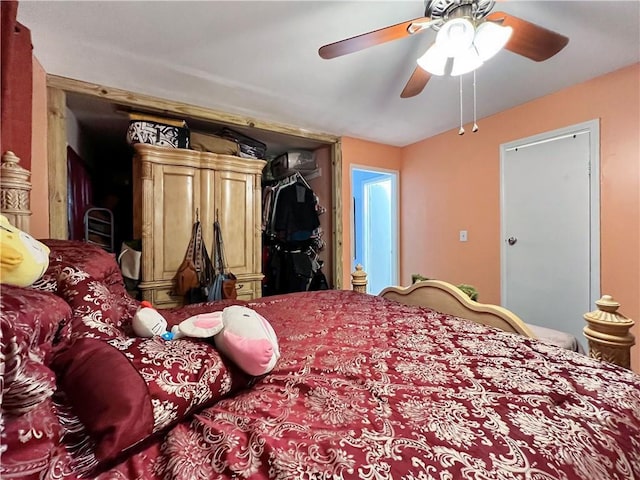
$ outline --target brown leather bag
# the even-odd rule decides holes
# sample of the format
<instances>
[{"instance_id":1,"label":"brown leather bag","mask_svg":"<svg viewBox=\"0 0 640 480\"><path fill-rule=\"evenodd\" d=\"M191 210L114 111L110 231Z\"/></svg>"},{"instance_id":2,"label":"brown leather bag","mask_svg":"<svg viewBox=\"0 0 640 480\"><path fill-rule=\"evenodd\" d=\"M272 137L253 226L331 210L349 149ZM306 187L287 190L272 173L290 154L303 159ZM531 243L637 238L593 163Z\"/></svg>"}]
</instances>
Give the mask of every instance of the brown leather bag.
<instances>
[{"instance_id":1,"label":"brown leather bag","mask_svg":"<svg viewBox=\"0 0 640 480\"><path fill-rule=\"evenodd\" d=\"M192 260L191 259L185 258L178 269L174 279L175 279L175 286L174 290L175 294L183 296L187 294L192 288L197 288L200 284L198 273Z\"/></svg>"},{"instance_id":2,"label":"brown leather bag","mask_svg":"<svg viewBox=\"0 0 640 480\"><path fill-rule=\"evenodd\" d=\"M224 279L222 285L222 295L223 299L237 299L237 292L236 287L237 279L235 275L229 272L224 276L228 277Z\"/></svg>"},{"instance_id":3,"label":"brown leather bag","mask_svg":"<svg viewBox=\"0 0 640 480\"><path fill-rule=\"evenodd\" d=\"M201 261L197 259L201 254L198 253L203 245L201 226L200 221L195 221L193 228L192 233L184 260L178 268L176 275L174 277L174 294L184 296L192 289L201 287L201 278L200 270L203 268L197 264Z\"/></svg>"}]
</instances>

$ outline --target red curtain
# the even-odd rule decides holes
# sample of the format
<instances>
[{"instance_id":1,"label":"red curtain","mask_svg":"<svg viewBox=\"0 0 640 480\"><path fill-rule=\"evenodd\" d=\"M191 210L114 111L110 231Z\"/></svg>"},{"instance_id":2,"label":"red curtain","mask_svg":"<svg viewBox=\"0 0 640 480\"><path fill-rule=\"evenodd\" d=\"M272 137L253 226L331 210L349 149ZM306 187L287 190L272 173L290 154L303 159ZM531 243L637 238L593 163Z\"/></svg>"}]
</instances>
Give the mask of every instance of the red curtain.
<instances>
[{"instance_id":1,"label":"red curtain","mask_svg":"<svg viewBox=\"0 0 640 480\"><path fill-rule=\"evenodd\" d=\"M32 56L32 48L30 30L17 22L18 1L2 1L1 5L0 29L1 52L0 89L1 124L0 130L0 155L9 150L13 151L21 160L20 166L30 170L31 164L32 101L32 79L33 75Z\"/></svg>"}]
</instances>

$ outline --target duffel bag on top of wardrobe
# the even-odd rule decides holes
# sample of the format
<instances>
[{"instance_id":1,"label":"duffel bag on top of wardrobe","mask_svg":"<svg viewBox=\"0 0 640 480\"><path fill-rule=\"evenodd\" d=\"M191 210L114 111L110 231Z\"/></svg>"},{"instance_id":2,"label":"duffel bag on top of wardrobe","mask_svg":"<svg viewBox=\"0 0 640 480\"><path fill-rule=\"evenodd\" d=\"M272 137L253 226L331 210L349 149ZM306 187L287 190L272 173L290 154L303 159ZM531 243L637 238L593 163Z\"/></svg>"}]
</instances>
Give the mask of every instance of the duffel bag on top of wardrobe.
<instances>
[{"instance_id":1,"label":"duffel bag on top of wardrobe","mask_svg":"<svg viewBox=\"0 0 640 480\"><path fill-rule=\"evenodd\" d=\"M190 144L190 135L189 130L185 121L166 118L143 114L131 113L129 126L127 132L127 140L128 144L141 143L176 148L189 148Z\"/></svg>"},{"instance_id":2,"label":"duffel bag on top of wardrobe","mask_svg":"<svg viewBox=\"0 0 640 480\"><path fill-rule=\"evenodd\" d=\"M239 147L238 143L232 140L218 136L217 135L191 132L191 149L198 151L237 156L239 155Z\"/></svg>"},{"instance_id":3,"label":"duffel bag on top of wardrobe","mask_svg":"<svg viewBox=\"0 0 640 480\"><path fill-rule=\"evenodd\" d=\"M241 157L250 158L265 159L266 155L266 144L229 128L225 127L220 131L220 136L234 141L238 143Z\"/></svg>"}]
</instances>

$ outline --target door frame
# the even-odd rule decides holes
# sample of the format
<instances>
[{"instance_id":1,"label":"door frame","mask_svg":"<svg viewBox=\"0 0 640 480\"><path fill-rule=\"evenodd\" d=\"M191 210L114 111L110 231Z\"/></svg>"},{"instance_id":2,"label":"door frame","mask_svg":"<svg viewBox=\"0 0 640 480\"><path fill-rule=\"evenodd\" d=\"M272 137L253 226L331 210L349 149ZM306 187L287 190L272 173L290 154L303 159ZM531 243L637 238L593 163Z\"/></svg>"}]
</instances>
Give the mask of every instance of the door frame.
<instances>
[{"instance_id":1,"label":"door frame","mask_svg":"<svg viewBox=\"0 0 640 480\"><path fill-rule=\"evenodd\" d=\"M599 119L595 119L502 144L500 148L500 248L501 274L501 304L506 298L506 264L507 248L505 242L506 235L505 214L505 191L504 164L506 160L506 152L518 148L524 148L538 144L552 141L557 139L587 132L590 134L590 163L587 167L589 172L590 190L589 210L590 214L590 263L589 268L590 300L592 304L600 298L600 161L600 128Z\"/></svg>"},{"instance_id":2,"label":"door frame","mask_svg":"<svg viewBox=\"0 0 640 480\"><path fill-rule=\"evenodd\" d=\"M350 242L351 246L350 259L352 263L355 259L355 215L355 211L353 191L353 170L360 170L394 175L395 179L395 214L391 217L395 219L395 231L394 240L396 247L395 261L396 267L396 284L401 277L400 252L400 172L397 170L375 167L359 164L350 164L349 179L349 185L351 193L350 224ZM351 265L352 270L355 269L355 265Z\"/></svg>"},{"instance_id":3,"label":"door frame","mask_svg":"<svg viewBox=\"0 0 640 480\"><path fill-rule=\"evenodd\" d=\"M245 116L227 113L203 107L178 102L50 74L47 74L47 115L48 119L47 146L48 179L49 195L49 225L51 238L68 239L67 182L66 149L67 145L66 120L66 93L71 92L100 98L115 105L139 108L146 112L157 113L171 113L200 120L254 128L312 140L323 143L330 147L330 157L332 168L332 197L333 233L332 237L333 277L333 285L337 290L343 287L343 244L342 217L343 213L342 198L342 160L341 137L273 122L268 122Z\"/></svg>"}]
</instances>

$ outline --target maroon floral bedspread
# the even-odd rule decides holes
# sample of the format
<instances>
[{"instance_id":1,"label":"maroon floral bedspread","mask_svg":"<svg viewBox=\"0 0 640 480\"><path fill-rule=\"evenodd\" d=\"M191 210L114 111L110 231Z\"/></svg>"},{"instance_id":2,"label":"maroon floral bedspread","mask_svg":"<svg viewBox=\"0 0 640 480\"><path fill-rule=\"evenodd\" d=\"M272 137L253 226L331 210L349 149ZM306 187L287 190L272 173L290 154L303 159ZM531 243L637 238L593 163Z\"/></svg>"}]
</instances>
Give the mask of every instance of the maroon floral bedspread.
<instances>
[{"instance_id":1,"label":"maroon floral bedspread","mask_svg":"<svg viewBox=\"0 0 640 480\"><path fill-rule=\"evenodd\" d=\"M181 479L251 478L294 479L376 479L436 480L454 479L618 480L640 479L640 376L617 367L601 364L583 355L430 311L348 291L324 291L267 298L248 303L272 323L280 342L281 357L275 369L251 387L202 411L177 425L159 439L140 447L140 451L98 478ZM47 478L69 477L68 456L60 448L51 463Z\"/></svg>"}]
</instances>

